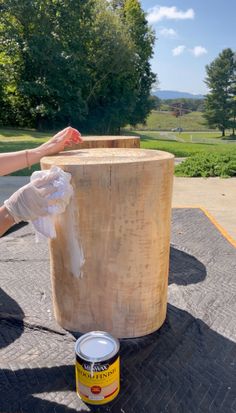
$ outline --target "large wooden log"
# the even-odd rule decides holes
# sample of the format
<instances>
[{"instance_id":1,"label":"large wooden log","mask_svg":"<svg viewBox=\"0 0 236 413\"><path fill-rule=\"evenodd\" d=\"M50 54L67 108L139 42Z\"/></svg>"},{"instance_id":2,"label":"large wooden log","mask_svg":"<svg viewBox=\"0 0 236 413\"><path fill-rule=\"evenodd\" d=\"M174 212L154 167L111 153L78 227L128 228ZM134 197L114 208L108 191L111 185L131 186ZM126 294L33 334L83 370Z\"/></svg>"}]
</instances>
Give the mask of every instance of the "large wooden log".
<instances>
[{"instance_id":1,"label":"large wooden log","mask_svg":"<svg viewBox=\"0 0 236 413\"><path fill-rule=\"evenodd\" d=\"M91 149L61 153L57 156L43 158L41 164L43 169L47 169L54 165L58 165L64 170L71 173L74 195L65 213L56 218L56 239L50 242L51 272L55 317L59 324L66 329L83 333L93 330L104 330L118 337L136 337L145 335L154 331L162 325L166 316L170 237L171 204L174 158L171 154L159 151L136 149Z\"/></svg>"},{"instance_id":2,"label":"large wooden log","mask_svg":"<svg viewBox=\"0 0 236 413\"><path fill-rule=\"evenodd\" d=\"M110 135L112 136L87 136L83 137L83 142L76 144L72 144L72 146L68 147L65 148L66 151L77 150L81 149L102 148L139 148L140 146L140 137L136 136L116 136Z\"/></svg>"}]
</instances>

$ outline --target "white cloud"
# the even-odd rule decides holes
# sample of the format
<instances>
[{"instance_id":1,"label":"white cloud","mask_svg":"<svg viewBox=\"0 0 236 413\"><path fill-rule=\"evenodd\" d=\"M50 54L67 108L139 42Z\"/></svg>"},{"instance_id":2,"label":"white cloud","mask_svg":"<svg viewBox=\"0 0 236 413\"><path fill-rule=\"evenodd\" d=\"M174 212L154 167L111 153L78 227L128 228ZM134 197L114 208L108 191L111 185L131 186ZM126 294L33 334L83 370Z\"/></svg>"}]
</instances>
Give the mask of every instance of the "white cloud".
<instances>
[{"instance_id":1,"label":"white cloud","mask_svg":"<svg viewBox=\"0 0 236 413\"><path fill-rule=\"evenodd\" d=\"M184 45L180 45L176 47L177 48L172 49L172 52L173 56L178 56L182 54L186 48L186 46Z\"/></svg>"},{"instance_id":2,"label":"white cloud","mask_svg":"<svg viewBox=\"0 0 236 413\"><path fill-rule=\"evenodd\" d=\"M177 37L177 33L174 29L170 28L164 28L164 27L160 29L159 32L160 35L167 38L175 38Z\"/></svg>"},{"instance_id":3,"label":"white cloud","mask_svg":"<svg viewBox=\"0 0 236 413\"><path fill-rule=\"evenodd\" d=\"M147 18L150 24L151 23L155 23L160 21L164 19L180 20L187 19L193 19L195 15L194 11L192 8L185 10L187 11L178 10L175 6L171 7L160 6L156 6L148 10L148 14Z\"/></svg>"},{"instance_id":4,"label":"white cloud","mask_svg":"<svg viewBox=\"0 0 236 413\"><path fill-rule=\"evenodd\" d=\"M196 46L192 49L189 50L193 53L193 54L195 57L199 57L205 54L207 54L207 52L206 48L205 48L201 46Z\"/></svg>"}]
</instances>

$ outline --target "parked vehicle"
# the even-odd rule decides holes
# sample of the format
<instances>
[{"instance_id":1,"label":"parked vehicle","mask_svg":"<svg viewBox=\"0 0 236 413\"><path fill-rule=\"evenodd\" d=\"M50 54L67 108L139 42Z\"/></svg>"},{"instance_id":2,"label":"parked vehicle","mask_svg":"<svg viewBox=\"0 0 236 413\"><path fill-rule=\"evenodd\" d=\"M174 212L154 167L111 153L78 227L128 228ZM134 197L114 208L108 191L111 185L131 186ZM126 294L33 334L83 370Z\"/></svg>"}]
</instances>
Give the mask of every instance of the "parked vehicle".
<instances>
[{"instance_id":1,"label":"parked vehicle","mask_svg":"<svg viewBox=\"0 0 236 413\"><path fill-rule=\"evenodd\" d=\"M183 128L179 127L178 128L174 128L170 130L173 132L182 132L183 130Z\"/></svg>"}]
</instances>

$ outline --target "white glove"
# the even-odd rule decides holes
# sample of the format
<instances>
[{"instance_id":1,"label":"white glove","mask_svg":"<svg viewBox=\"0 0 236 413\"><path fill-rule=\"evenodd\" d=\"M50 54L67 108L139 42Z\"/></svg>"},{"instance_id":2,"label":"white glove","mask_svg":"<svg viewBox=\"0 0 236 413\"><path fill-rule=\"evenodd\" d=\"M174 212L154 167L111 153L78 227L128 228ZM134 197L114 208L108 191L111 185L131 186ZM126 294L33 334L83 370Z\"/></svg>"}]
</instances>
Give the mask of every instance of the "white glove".
<instances>
[{"instance_id":1,"label":"white glove","mask_svg":"<svg viewBox=\"0 0 236 413\"><path fill-rule=\"evenodd\" d=\"M47 216L41 217L37 219L32 221L32 223L36 231L36 241L38 241L42 238L40 234L47 238L51 238L52 239L56 237L55 222L56 216L64 212L73 194L73 189L70 183L71 178L71 174L63 171L62 169L57 166L53 166L50 170L36 171L32 174L31 178L31 182L35 182L39 178L49 175L57 173L57 178L54 180L53 185L56 189L58 191L48 197L52 200L54 200L54 203L48 206L48 212Z\"/></svg>"},{"instance_id":2,"label":"white glove","mask_svg":"<svg viewBox=\"0 0 236 413\"><path fill-rule=\"evenodd\" d=\"M37 179L30 183L24 186L15 192L9 199L4 202L4 204L16 223L23 221L31 221L36 219L39 217L48 215L51 213L51 209L54 204L60 202L61 194L57 193L58 189L53 185L54 181L58 178L58 172L52 172L41 178Z\"/></svg>"}]
</instances>

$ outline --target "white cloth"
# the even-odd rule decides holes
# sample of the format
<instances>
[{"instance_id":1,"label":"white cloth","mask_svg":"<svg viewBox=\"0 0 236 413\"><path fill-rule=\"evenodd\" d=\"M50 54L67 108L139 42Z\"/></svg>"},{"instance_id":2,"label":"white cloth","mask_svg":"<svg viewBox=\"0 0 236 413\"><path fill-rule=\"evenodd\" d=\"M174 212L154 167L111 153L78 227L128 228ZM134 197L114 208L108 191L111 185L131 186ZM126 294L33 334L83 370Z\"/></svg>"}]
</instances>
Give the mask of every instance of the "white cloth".
<instances>
[{"instance_id":1,"label":"white cloth","mask_svg":"<svg viewBox=\"0 0 236 413\"><path fill-rule=\"evenodd\" d=\"M36 231L36 235L39 234L52 239L56 237L56 234L54 220L55 216L60 214L64 212L73 194L73 189L70 183L71 178L71 174L63 171L62 169L57 166L53 166L50 170L36 171L32 174L31 179L32 184L37 179L46 177L53 173L56 176L52 183L55 192L48 195L49 204L47 208L47 215L39 217L31 221ZM36 238L39 239L38 235Z\"/></svg>"},{"instance_id":2,"label":"white cloth","mask_svg":"<svg viewBox=\"0 0 236 413\"><path fill-rule=\"evenodd\" d=\"M5 206L17 224L19 221L32 221L41 216L45 216L55 212L55 206L62 206L64 209L64 195L62 191L58 191L58 180L60 183L62 173L65 174L60 168L56 169L52 169L49 171L34 174L33 181L17 190L8 200L4 201ZM68 176L66 183L68 182L69 178Z\"/></svg>"}]
</instances>

